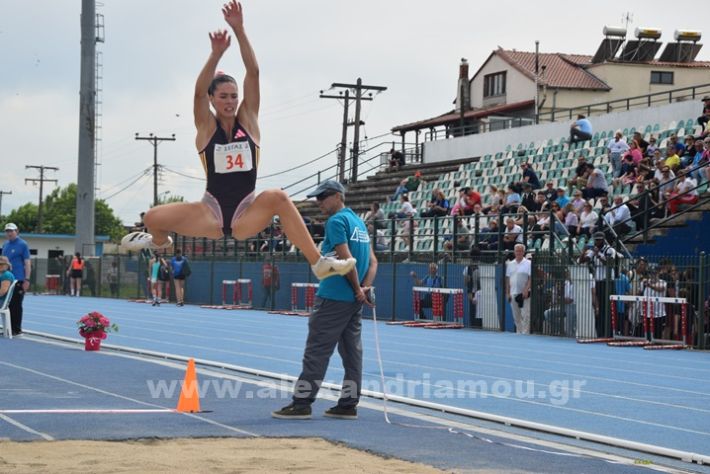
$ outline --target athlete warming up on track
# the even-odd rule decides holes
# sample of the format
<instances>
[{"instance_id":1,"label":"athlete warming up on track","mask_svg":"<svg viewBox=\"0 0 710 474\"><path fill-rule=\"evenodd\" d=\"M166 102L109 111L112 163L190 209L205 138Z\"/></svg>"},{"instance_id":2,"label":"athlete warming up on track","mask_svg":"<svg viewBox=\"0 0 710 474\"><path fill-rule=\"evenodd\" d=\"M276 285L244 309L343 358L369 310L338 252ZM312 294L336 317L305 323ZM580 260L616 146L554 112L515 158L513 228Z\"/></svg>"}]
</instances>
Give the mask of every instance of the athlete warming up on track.
<instances>
[{"instance_id":1,"label":"athlete warming up on track","mask_svg":"<svg viewBox=\"0 0 710 474\"><path fill-rule=\"evenodd\" d=\"M254 52L245 33L241 3L232 0L222 8L223 16L236 37L246 72L243 85L244 96L240 104L237 82L232 76L215 72L218 63L232 41L225 29L210 34L211 53L196 82L194 101L194 118L197 131L196 144L207 178L207 187L202 201L197 203L173 203L154 207L144 215L144 222L149 232L133 232L122 239L122 246L130 250L167 248L172 245L170 231L192 237L204 237L214 239L230 234L236 239L245 239L255 235L269 225L274 215L278 215L288 238L301 250L319 279L348 273L356 263L355 258L341 259L321 256L294 204L284 191L276 189L266 190L255 196L256 178L260 155L258 115L260 98L259 81L259 69Z\"/></svg>"}]
</instances>

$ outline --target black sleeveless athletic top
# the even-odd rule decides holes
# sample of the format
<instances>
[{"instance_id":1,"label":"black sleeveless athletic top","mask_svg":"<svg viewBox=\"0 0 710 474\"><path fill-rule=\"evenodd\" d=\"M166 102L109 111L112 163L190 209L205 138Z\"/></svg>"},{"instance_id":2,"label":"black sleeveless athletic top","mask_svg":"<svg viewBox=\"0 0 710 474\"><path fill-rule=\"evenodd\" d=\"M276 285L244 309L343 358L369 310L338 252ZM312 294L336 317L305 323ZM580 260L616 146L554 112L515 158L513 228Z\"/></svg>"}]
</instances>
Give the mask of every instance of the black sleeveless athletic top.
<instances>
[{"instance_id":1,"label":"black sleeveless athletic top","mask_svg":"<svg viewBox=\"0 0 710 474\"><path fill-rule=\"evenodd\" d=\"M199 155L207 177L207 191L214 196L222 207L236 208L243 199L255 190L259 157L259 147L240 124L236 122L229 138L226 134L217 120L217 127L207 146Z\"/></svg>"}]
</instances>

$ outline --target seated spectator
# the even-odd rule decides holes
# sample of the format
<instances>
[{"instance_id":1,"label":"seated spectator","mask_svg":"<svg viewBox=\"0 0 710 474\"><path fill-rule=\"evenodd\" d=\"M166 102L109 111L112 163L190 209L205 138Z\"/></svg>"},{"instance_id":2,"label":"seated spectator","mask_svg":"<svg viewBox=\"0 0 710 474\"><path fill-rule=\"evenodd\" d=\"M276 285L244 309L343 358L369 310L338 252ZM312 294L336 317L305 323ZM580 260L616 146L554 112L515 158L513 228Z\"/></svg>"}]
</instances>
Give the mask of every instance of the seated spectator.
<instances>
[{"instance_id":1,"label":"seated spectator","mask_svg":"<svg viewBox=\"0 0 710 474\"><path fill-rule=\"evenodd\" d=\"M597 213L593 209L592 204L586 201L580 214L578 226L577 231L577 235L586 235L588 239L594 234L597 222L599 217Z\"/></svg>"},{"instance_id":2,"label":"seated spectator","mask_svg":"<svg viewBox=\"0 0 710 474\"><path fill-rule=\"evenodd\" d=\"M623 198L620 194L614 197L614 204L608 212L606 217L607 221L612 227L616 235L620 237L628 233L631 229L629 224L631 221L631 215L629 207L623 202ZM614 240L612 232L607 232L607 240L612 241Z\"/></svg>"},{"instance_id":3,"label":"seated spectator","mask_svg":"<svg viewBox=\"0 0 710 474\"><path fill-rule=\"evenodd\" d=\"M487 213L486 208L491 206L496 202L498 194L498 188L494 185L489 185L488 190L482 197L482 201L483 208L485 213Z\"/></svg>"},{"instance_id":4,"label":"seated spectator","mask_svg":"<svg viewBox=\"0 0 710 474\"><path fill-rule=\"evenodd\" d=\"M643 135L638 131L637 131L632 134L634 135L633 136L631 142L635 141L636 141L638 147L643 157L644 155L645 157L649 143L643 139Z\"/></svg>"},{"instance_id":5,"label":"seated spectator","mask_svg":"<svg viewBox=\"0 0 710 474\"><path fill-rule=\"evenodd\" d=\"M472 236L463 219L456 218L456 245L455 250L460 251L468 251L471 246L472 240ZM454 250L453 238L453 234L444 234L444 248L449 251Z\"/></svg>"},{"instance_id":6,"label":"seated spectator","mask_svg":"<svg viewBox=\"0 0 710 474\"><path fill-rule=\"evenodd\" d=\"M637 140L632 140L629 146L629 150L622 156L622 166L623 164L623 159L627 156L631 156L634 165L637 166L641 161L643 157L643 153L639 143Z\"/></svg>"},{"instance_id":7,"label":"seated spectator","mask_svg":"<svg viewBox=\"0 0 710 474\"><path fill-rule=\"evenodd\" d=\"M696 189L697 183L694 179L688 176L687 172L681 171L678 175L678 179L675 185L674 191L670 193L667 206L669 215L672 215L678 212L678 206L682 204L694 204L698 202L699 198L698 193Z\"/></svg>"},{"instance_id":8,"label":"seated spectator","mask_svg":"<svg viewBox=\"0 0 710 474\"><path fill-rule=\"evenodd\" d=\"M586 199L583 199L582 192L579 190L575 190L573 195L573 199L568 204L572 204L572 209L574 213L578 214L582 211L583 207L586 203Z\"/></svg>"},{"instance_id":9,"label":"seated spectator","mask_svg":"<svg viewBox=\"0 0 710 474\"><path fill-rule=\"evenodd\" d=\"M631 184L636 182L637 175L636 172L636 166L631 155L627 154L624 158L621 169L621 173L619 177L613 179L612 186L616 188L623 186L627 186Z\"/></svg>"},{"instance_id":10,"label":"seated spectator","mask_svg":"<svg viewBox=\"0 0 710 474\"><path fill-rule=\"evenodd\" d=\"M422 175L420 171L416 171L414 175L407 178L403 179L400 183L391 199L392 202L396 201L401 195L407 193L412 192L417 190L421 182L421 177Z\"/></svg>"},{"instance_id":11,"label":"seated spectator","mask_svg":"<svg viewBox=\"0 0 710 474\"><path fill-rule=\"evenodd\" d=\"M479 245L478 245L481 250L497 250L498 246L498 223L497 219L489 219L487 226L481 229L478 236L479 238Z\"/></svg>"},{"instance_id":12,"label":"seated spectator","mask_svg":"<svg viewBox=\"0 0 710 474\"><path fill-rule=\"evenodd\" d=\"M707 169L695 169L704 164L707 158L707 154L705 154L705 144L703 140L696 140L694 144L694 155L692 159L688 165L689 171L689 175L699 183L703 180L706 170Z\"/></svg>"},{"instance_id":13,"label":"seated spectator","mask_svg":"<svg viewBox=\"0 0 710 474\"><path fill-rule=\"evenodd\" d=\"M681 162L680 158L677 153L676 148L669 146L666 151L666 158L664 164L670 168L674 173L677 173L681 166Z\"/></svg>"},{"instance_id":14,"label":"seated spectator","mask_svg":"<svg viewBox=\"0 0 710 474\"><path fill-rule=\"evenodd\" d=\"M460 216L467 215L471 215L474 211L475 204L481 204L481 198L480 194L469 187L464 187L459 190L459 196L451 211L452 216L456 215Z\"/></svg>"},{"instance_id":15,"label":"seated spectator","mask_svg":"<svg viewBox=\"0 0 710 474\"><path fill-rule=\"evenodd\" d=\"M389 153L390 153L389 166L389 170L397 171L405 165L405 158L404 154L400 151L392 148Z\"/></svg>"},{"instance_id":16,"label":"seated spectator","mask_svg":"<svg viewBox=\"0 0 710 474\"><path fill-rule=\"evenodd\" d=\"M706 130L707 124L710 119L710 96L705 96L702 100L703 103L701 115L697 119L697 123L701 126L703 134Z\"/></svg>"},{"instance_id":17,"label":"seated spectator","mask_svg":"<svg viewBox=\"0 0 710 474\"><path fill-rule=\"evenodd\" d=\"M607 145L607 152L612 168L612 176L615 178L620 176L620 172L622 160L622 156L629 150L629 146L623 138L623 134L621 130L617 130L614 137L610 139ZM586 172L586 165L585 170Z\"/></svg>"},{"instance_id":18,"label":"seated spectator","mask_svg":"<svg viewBox=\"0 0 710 474\"><path fill-rule=\"evenodd\" d=\"M368 233L375 243L375 251L385 251L389 249L385 235L385 231L380 229L376 229L371 222L367 224Z\"/></svg>"},{"instance_id":19,"label":"seated spectator","mask_svg":"<svg viewBox=\"0 0 710 474\"><path fill-rule=\"evenodd\" d=\"M591 140L593 131L591 123L584 115L580 114L577 119L572 125L570 129L570 144L574 144L581 141Z\"/></svg>"},{"instance_id":20,"label":"seated spectator","mask_svg":"<svg viewBox=\"0 0 710 474\"><path fill-rule=\"evenodd\" d=\"M546 204L546 200L545 193L540 191L535 195L535 200L532 204L524 206L530 211L535 213L541 212Z\"/></svg>"},{"instance_id":21,"label":"seated spectator","mask_svg":"<svg viewBox=\"0 0 710 474\"><path fill-rule=\"evenodd\" d=\"M523 191L521 197L521 202L522 206L524 206L529 210L531 210L535 207L536 197L535 193L533 191L533 186L529 183L523 183Z\"/></svg>"},{"instance_id":22,"label":"seated spectator","mask_svg":"<svg viewBox=\"0 0 710 474\"><path fill-rule=\"evenodd\" d=\"M644 230L648 221L652 218L657 217L659 209L657 200L653 193L647 193L646 183L641 182L636 185L636 194L630 198L630 204L631 215L636 225L636 229L640 231Z\"/></svg>"},{"instance_id":23,"label":"seated spectator","mask_svg":"<svg viewBox=\"0 0 710 474\"><path fill-rule=\"evenodd\" d=\"M506 220L506 227L503 234L503 248L506 250L513 250L516 243L523 243L523 232L522 228L515 223L515 219L512 217L508 217Z\"/></svg>"},{"instance_id":24,"label":"seated spectator","mask_svg":"<svg viewBox=\"0 0 710 474\"><path fill-rule=\"evenodd\" d=\"M364 219L366 224L373 224L376 229L383 229L387 227L384 212L380 208L379 202L372 202L370 208Z\"/></svg>"},{"instance_id":25,"label":"seated spectator","mask_svg":"<svg viewBox=\"0 0 710 474\"><path fill-rule=\"evenodd\" d=\"M664 158L660 157L655 162L655 168L653 176L653 179L656 184L658 184L662 178L662 173L664 168L670 170L670 168L666 166ZM674 179L675 174L671 172Z\"/></svg>"},{"instance_id":26,"label":"seated spectator","mask_svg":"<svg viewBox=\"0 0 710 474\"><path fill-rule=\"evenodd\" d=\"M575 210L572 201L565 206L564 213L565 218L564 220L564 224L570 236L573 237L577 235L577 229L579 225L579 218L577 213Z\"/></svg>"},{"instance_id":27,"label":"seated spectator","mask_svg":"<svg viewBox=\"0 0 710 474\"><path fill-rule=\"evenodd\" d=\"M695 139L693 135L686 135L684 143L685 146L684 151L680 156L681 168L685 168L689 165L693 158L695 154Z\"/></svg>"},{"instance_id":28,"label":"seated spectator","mask_svg":"<svg viewBox=\"0 0 710 474\"><path fill-rule=\"evenodd\" d=\"M557 197L557 190L554 186L554 181L550 180L546 181L545 190L541 191L544 195L547 202L549 202L554 201Z\"/></svg>"},{"instance_id":29,"label":"seated spectator","mask_svg":"<svg viewBox=\"0 0 710 474\"><path fill-rule=\"evenodd\" d=\"M583 191L583 197L588 200L596 198L608 194L608 186L606 178L603 172L599 168L595 168L593 164L587 164L590 171L589 179L585 188Z\"/></svg>"},{"instance_id":30,"label":"seated spectator","mask_svg":"<svg viewBox=\"0 0 710 474\"><path fill-rule=\"evenodd\" d=\"M685 147L683 143L679 141L677 135L674 133L669 136L667 147L673 149L674 153L680 156L684 153Z\"/></svg>"},{"instance_id":31,"label":"seated spectator","mask_svg":"<svg viewBox=\"0 0 710 474\"><path fill-rule=\"evenodd\" d=\"M557 195L555 200L553 201L561 208L567 205L570 201L569 197L566 195L566 191L564 188L560 187L557 190Z\"/></svg>"},{"instance_id":32,"label":"seated spectator","mask_svg":"<svg viewBox=\"0 0 710 474\"><path fill-rule=\"evenodd\" d=\"M662 178L658 182L658 198L660 203L666 203L670 198L675 189L675 176L671 170L665 165L662 169Z\"/></svg>"},{"instance_id":33,"label":"seated spectator","mask_svg":"<svg viewBox=\"0 0 710 474\"><path fill-rule=\"evenodd\" d=\"M427 204L427 209L420 213L421 217L440 217L448 215L450 211L450 205L448 200L440 188L438 188L433 190L431 199Z\"/></svg>"},{"instance_id":34,"label":"seated spectator","mask_svg":"<svg viewBox=\"0 0 710 474\"><path fill-rule=\"evenodd\" d=\"M644 155L644 156L652 158L655 156L655 152L658 151L658 147L656 146L657 140L655 137L651 136L649 139L649 144Z\"/></svg>"},{"instance_id":35,"label":"seated spectator","mask_svg":"<svg viewBox=\"0 0 710 474\"><path fill-rule=\"evenodd\" d=\"M502 213L510 213L514 212L521 203L521 197L518 193L514 184L510 184L507 189L507 193L505 197L505 203L501 210Z\"/></svg>"},{"instance_id":36,"label":"seated spectator","mask_svg":"<svg viewBox=\"0 0 710 474\"><path fill-rule=\"evenodd\" d=\"M402 194L400 197L400 202L401 206L399 211L395 213L391 213L389 217L391 218L404 219L415 216L416 214L416 210L411 203L407 194Z\"/></svg>"},{"instance_id":37,"label":"seated spectator","mask_svg":"<svg viewBox=\"0 0 710 474\"><path fill-rule=\"evenodd\" d=\"M541 184L537 175L533 169L531 163L522 163L521 167L523 171L522 176L522 180L521 184L528 183L531 185L533 190L541 188Z\"/></svg>"}]
</instances>

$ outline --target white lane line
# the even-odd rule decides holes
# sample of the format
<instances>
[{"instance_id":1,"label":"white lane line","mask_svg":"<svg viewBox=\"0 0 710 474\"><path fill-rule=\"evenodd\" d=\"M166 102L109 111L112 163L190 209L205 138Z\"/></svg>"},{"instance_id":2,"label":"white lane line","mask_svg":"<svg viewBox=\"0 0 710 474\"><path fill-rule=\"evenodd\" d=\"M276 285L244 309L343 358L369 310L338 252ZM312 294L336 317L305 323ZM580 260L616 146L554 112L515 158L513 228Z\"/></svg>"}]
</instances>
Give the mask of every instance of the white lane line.
<instances>
[{"instance_id":1,"label":"white lane line","mask_svg":"<svg viewBox=\"0 0 710 474\"><path fill-rule=\"evenodd\" d=\"M4 365L19 370L21 370L51 379L90 390L106 395L146 406L163 409L167 409L167 407L163 407L159 405L146 402L91 386L66 379L42 372L33 369L2 361L0 361L0 365ZM221 427L227 430L245 435L256 437L261 437L257 434L230 426L222 424L195 414L187 413L180 413L183 415L188 416L213 425Z\"/></svg>"},{"instance_id":2,"label":"white lane line","mask_svg":"<svg viewBox=\"0 0 710 474\"><path fill-rule=\"evenodd\" d=\"M0 414L137 414L160 413L179 413L175 410L169 409L10 409L6 410L0 410Z\"/></svg>"},{"instance_id":3,"label":"white lane line","mask_svg":"<svg viewBox=\"0 0 710 474\"><path fill-rule=\"evenodd\" d=\"M37 431L17 421L10 417L0 413L0 418L8 423L13 425L23 430L24 431L42 438L48 441L53 441L54 439L53 437L45 433Z\"/></svg>"}]
</instances>

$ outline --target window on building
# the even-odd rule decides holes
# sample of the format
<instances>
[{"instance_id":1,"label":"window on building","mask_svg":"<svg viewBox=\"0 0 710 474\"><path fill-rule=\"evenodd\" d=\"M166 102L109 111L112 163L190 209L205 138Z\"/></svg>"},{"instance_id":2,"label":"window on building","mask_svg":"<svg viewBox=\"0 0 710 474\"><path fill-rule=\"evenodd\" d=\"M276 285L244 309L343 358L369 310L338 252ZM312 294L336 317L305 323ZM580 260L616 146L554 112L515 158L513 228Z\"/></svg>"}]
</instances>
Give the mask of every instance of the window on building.
<instances>
[{"instance_id":1,"label":"window on building","mask_svg":"<svg viewBox=\"0 0 710 474\"><path fill-rule=\"evenodd\" d=\"M506 91L506 72L497 72L499 73L489 74L484 76L484 87L483 98L505 95Z\"/></svg>"},{"instance_id":2,"label":"window on building","mask_svg":"<svg viewBox=\"0 0 710 474\"><path fill-rule=\"evenodd\" d=\"M674 72L655 71L651 71L651 75L650 82L652 84L674 84Z\"/></svg>"}]
</instances>

